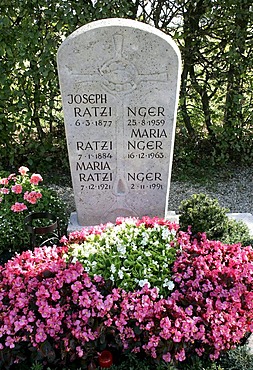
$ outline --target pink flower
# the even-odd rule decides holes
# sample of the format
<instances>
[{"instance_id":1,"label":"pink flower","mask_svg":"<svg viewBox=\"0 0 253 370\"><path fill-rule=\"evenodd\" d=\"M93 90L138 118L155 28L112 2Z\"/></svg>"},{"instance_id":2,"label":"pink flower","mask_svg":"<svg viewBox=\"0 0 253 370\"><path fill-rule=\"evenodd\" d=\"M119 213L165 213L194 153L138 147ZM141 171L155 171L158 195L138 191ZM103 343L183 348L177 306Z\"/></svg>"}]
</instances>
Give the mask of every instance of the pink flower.
<instances>
[{"instance_id":1,"label":"pink flower","mask_svg":"<svg viewBox=\"0 0 253 370\"><path fill-rule=\"evenodd\" d=\"M78 357L82 357L84 354L84 353L81 347L79 346L77 346L76 349L78 356Z\"/></svg>"},{"instance_id":2,"label":"pink flower","mask_svg":"<svg viewBox=\"0 0 253 370\"><path fill-rule=\"evenodd\" d=\"M184 361L186 358L185 354L185 350L183 349L180 350L180 351L175 354L175 359L179 361Z\"/></svg>"},{"instance_id":3,"label":"pink flower","mask_svg":"<svg viewBox=\"0 0 253 370\"><path fill-rule=\"evenodd\" d=\"M22 176L26 175L26 174L29 170L27 167L23 166L21 166L18 171L19 171Z\"/></svg>"},{"instance_id":4,"label":"pink flower","mask_svg":"<svg viewBox=\"0 0 253 370\"><path fill-rule=\"evenodd\" d=\"M13 180L15 183L16 179L16 175L17 174L13 173L8 176L8 180L14 179Z\"/></svg>"},{"instance_id":5,"label":"pink flower","mask_svg":"<svg viewBox=\"0 0 253 370\"><path fill-rule=\"evenodd\" d=\"M11 188L13 193L18 194L22 193L22 185L17 184L17 185L12 186L12 188Z\"/></svg>"},{"instance_id":6,"label":"pink flower","mask_svg":"<svg viewBox=\"0 0 253 370\"><path fill-rule=\"evenodd\" d=\"M0 193L5 194L9 194L9 189L5 188L0 188Z\"/></svg>"},{"instance_id":7,"label":"pink flower","mask_svg":"<svg viewBox=\"0 0 253 370\"><path fill-rule=\"evenodd\" d=\"M24 195L24 200L25 200L32 204L36 204L37 200L41 198L42 196L43 195L39 192L35 191L31 191L30 194L27 190Z\"/></svg>"},{"instance_id":8,"label":"pink flower","mask_svg":"<svg viewBox=\"0 0 253 370\"><path fill-rule=\"evenodd\" d=\"M8 185L8 179L7 178L3 178L1 179L0 180L0 184L4 185Z\"/></svg>"},{"instance_id":9,"label":"pink flower","mask_svg":"<svg viewBox=\"0 0 253 370\"><path fill-rule=\"evenodd\" d=\"M39 174L34 174L36 173L32 174L31 178L30 179L30 183L34 185L39 185L37 184L41 181L43 181L43 179L41 175Z\"/></svg>"},{"instance_id":10,"label":"pink flower","mask_svg":"<svg viewBox=\"0 0 253 370\"><path fill-rule=\"evenodd\" d=\"M174 342L180 342L182 338L182 335L180 331L176 330L175 331L173 339Z\"/></svg>"},{"instance_id":11,"label":"pink flower","mask_svg":"<svg viewBox=\"0 0 253 370\"><path fill-rule=\"evenodd\" d=\"M47 338L47 336L45 332L45 325L43 324L38 325L40 324L36 325L38 326L37 332L35 336L35 340L37 343L44 342Z\"/></svg>"},{"instance_id":12,"label":"pink flower","mask_svg":"<svg viewBox=\"0 0 253 370\"><path fill-rule=\"evenodd\" d=\"M170 362L171 360L171 354L168 352L162 356L164 361L166 362Z\"/></svg>"},{"instance_id":13,"label":"pink flower","mask_svg":"<svg viewBox=\"0 0 253 370\"><path fill-rule=\"evenodd\" d=\"M10 337L11 336L7 336L5 343L6 346L12 348L16 347L15 346L14 341L15 343L15 339Z\"/></svg>"},{"instance_id":14,"label":"pink flower","mask_svg":"<svg viewBox=\"0 0 253 370\"><path fill-rule=\"evenodd\" d=\"M27 210L27 206L23 203L20 203L16 202L15 204L11 206L11 210L14 212L23 212L21 211Z\"/></svg>"}]
</instances>

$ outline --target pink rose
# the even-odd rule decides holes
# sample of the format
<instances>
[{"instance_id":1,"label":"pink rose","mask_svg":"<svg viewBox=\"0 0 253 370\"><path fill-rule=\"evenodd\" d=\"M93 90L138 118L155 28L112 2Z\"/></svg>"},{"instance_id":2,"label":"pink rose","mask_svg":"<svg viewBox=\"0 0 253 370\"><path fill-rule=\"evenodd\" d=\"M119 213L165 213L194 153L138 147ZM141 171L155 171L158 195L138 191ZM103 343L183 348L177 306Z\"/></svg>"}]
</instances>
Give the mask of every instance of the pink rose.
<instances>
[{"instance_id":1,"label":"pink rose","mask_svg":"<svg viewBox=\"0 0 253 370\"><path fill-rule=\"evenodd\" d=\"M26 174L29 170L27 167L23 166L22 165L19 169L19 171L22 176L26 175Z\"/></svg>"},{"instance_id":2,"label":"pink rose","mask_svg":"<svg viewBox=\"0 0 253 370\"><path fill-rule=\"evenodd\" d=\"M43 181L43 179L41 175L39 174L32 174L31 178L30 179L30 183L35 185L39 185L37 184L41 181Z\"/></svg>"}]
</instances>

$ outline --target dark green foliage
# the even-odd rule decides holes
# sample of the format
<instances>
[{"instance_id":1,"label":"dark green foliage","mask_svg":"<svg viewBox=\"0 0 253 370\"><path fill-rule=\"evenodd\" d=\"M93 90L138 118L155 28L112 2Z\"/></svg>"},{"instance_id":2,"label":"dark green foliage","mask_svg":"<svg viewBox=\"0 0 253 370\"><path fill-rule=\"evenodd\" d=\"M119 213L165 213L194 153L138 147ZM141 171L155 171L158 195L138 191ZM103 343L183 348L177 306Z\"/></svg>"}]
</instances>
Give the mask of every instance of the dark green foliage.
<instances>
[{"instance_id":1,"label":"dark green foliage","mask_svg":"<svg viewBox=\"0 0 253 370\"><path fill-rule=\"evenodd\" d=\"M189 199L182 201L179 208L180 214L179 222L182 230L187 231L189 225L191 227L191 231L193 235L197 234L199 232L205 232L209 239L218 239L222 236L227 224L227 218L226 214L228 211L228 209L220 207L218 200L209 198L207 195L200 193L202 194L193 194Z\"/></svg>"},{"instance_id":2,"label":"dark green foliage","mask_svg":"<svg viewBox=\"0 0 253 370\"><path fill-rule=\"evenodd\" d=\"M182 363L179 363L178 368L178 370L225 370L219 364L208 359L204 359L199 357L196 355L192 355L192 356Z\"/></svg>"},{"instance_id":3,"label":"dark green foliage","mask_svg":"<svg viewBox=\"0 0 253 370\"><path fill-rule=\"evenodd\" d=\"M249 230L246 224L245 224L241 221L237 221L232 219L228 219L227 222L227 229L224 230L224 234L222 235L221 240L224 243L242 243L244 246L249 245L253 245L251 238L250 240Z\"/></svg>"},{"instance_id":4,"label":"dark green foliage","mask_svg":"<svg viewBox=\"0 0 253 370\"><path fill-rule=\"evenodd\" d=\"M253 356L249 351L248 347L246 345L242 346L238 346L236 349L229 351L222 356L220 361L222 366L225 370L253 370Z\"/></svg>"},{"instance_id":5,"label":"dark green foliage","mask_svg":"<svg viewBox=\"0 0 253 370\"><path fill-rule=\"evenodd\" d=\"M242 222L229 219L227 215L229 210L220 206L217 199L211 199L208 195L200 193L201 194L194 194L188 199L182 201L179 208L180 214L179 220L180 226L183 231L187 231L190 225L193 236L200 232L205 232L208 239L220 240L225 243L232 243L245 242L250 239L248 227Z\"/></svg>"},{"instance_id":6,"label":"dark green foliage","mask_svg":"<svg viewBox=\"0 0 253 370\"><path fill-rule=\"evenodd\" d=\"M251 47L251 40L253 20L252 0L220 0L213 2L207 0L189 1L185 0L181 1L168 0L165 5L153 0L150 11L143 6L140 18L146 22L153 22L155 26L169 33L179 44L183 61L178 119L178 134L180 138L176 143L176 155L186 161L193 156L192 150L199 152L197 162L204 155L209 157L210 161L221 163L231 161L251 164L253 155L252 144L252 111L251 95L253 80L252 70L253 60L253 51ZM181 22L172 22L176 17Z\"/></svg>"},{"instance_id":7,"label":"dark green foliage","mask_svg":"<svg viewBox=\"0 0 253 370\"><path fill-rule=\"evenodd\" d=\"M0 6L0 105L0 168L17 167L25 163L43 173L48 168L61 168L66 171L68 164L65 136L56 62L57 51L64 38L80 26L97 19L105 17L133 17L134 6L132 2L115 0L108 2L98 0L95 5L91 0L83 1L67 1L49 2L45 0L33 1L29 0L19 1L2 0Z\"/></svg>"},{"instance_id":8,"label":"dark green foliage","mask_svg":"<svg viewBox=\"0 0 253 370\"><path fill-rule=\"evenodd\" d=\"M130 354L123 357L121 363L112 366L110 370L177 370L173 365L167 364L164 362L156 362L156 361L152 359L147 357L145 358L140 358L134 354Z\"/></svg>"},{"instance_id":9,"label":"dark green foliage","mask_svg":"<svg viewBox=\"0 0 253 370\"><path fill-rule=\"evenodd\" d=\"M0 167L5 168L16 167L25 163L38 169L42 173L49 168L62 168L65 172L68 168L68 163L60 94L57 75L56 56L58 48L64 38L79 27L87 23L101 18L122 17L134 19L153 24L173 37L181 48L183 63L182 78L178 117L178 135L180 139L176 143L176 160L181 163L191 158L195 160L203 155L207 156L215 163L224 163L228 161L251 163L253 158L252 121L253 112L251 98L253 83L252 67L253 63L253 51L251 44L253 17L252 0L185 1L150 1L147 8L146 1L138 0L57 1L49 2L45 0L32 1L2 0L0 6L0 151ZM196 157L195 152L202 153Z\"/></svg>"}]
</instances>

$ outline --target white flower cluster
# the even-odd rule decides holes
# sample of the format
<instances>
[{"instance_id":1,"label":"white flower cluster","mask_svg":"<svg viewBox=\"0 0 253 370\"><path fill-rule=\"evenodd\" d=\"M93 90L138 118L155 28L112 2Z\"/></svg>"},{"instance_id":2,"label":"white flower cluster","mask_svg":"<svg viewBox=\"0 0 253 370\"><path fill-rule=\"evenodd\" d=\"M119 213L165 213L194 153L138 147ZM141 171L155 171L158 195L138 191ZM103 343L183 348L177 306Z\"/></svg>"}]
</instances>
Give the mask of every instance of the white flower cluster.
<instances>
[{"instance_id":1,"label":"white flower cluster","mask_svg":"<svg viewBox=\"0 0 253 370\"><path fill-rule=\"evenodd\" d=\"M148 226L144 223L136 224L135 220L125 219L125 221L118 225L110 225L104 229L101 234L89 235L82 244L72 244L68 253L74 261L79 260L91 275L100 275L114 282L115 286L124 288L126 290L134 290L137 286L142 287L146 284L152 287L157 287L159 291L165 294L174 288L174 283L170 280L171 272L170 267L174 263L176 251L174 245L170 243L175 240L175 230L170 228L166 225L158 225Z\"/></svg>"}]
</instances>

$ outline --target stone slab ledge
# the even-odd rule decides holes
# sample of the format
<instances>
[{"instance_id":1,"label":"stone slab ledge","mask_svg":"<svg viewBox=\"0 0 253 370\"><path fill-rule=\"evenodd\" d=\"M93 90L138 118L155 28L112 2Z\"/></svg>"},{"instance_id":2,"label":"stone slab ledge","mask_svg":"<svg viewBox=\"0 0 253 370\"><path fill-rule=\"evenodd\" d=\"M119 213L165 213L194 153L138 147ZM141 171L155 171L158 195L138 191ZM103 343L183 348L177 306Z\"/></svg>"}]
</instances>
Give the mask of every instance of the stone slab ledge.
<instances>
[{"instance_id":1,"label":"stone slab ledge","mask_svg":"<svg viewBox=\"0 0 253 370\"><path fill-rule=\"evenodd\" d=\"M253 238L253 215L250 213L227 213L228 217L234 219L238 221L242 221L248 226L250 233L250 234ZM72 212L70 217L68 226L67 230L67 234L68 234L75 231L79 231L85 226L82 226L78 223L77 214L76 212ZM168 211L166 217L166 219L171 220L169 221L173 222L179 223L179 215L174 211Z\"/></svg>"}]
</instances>

